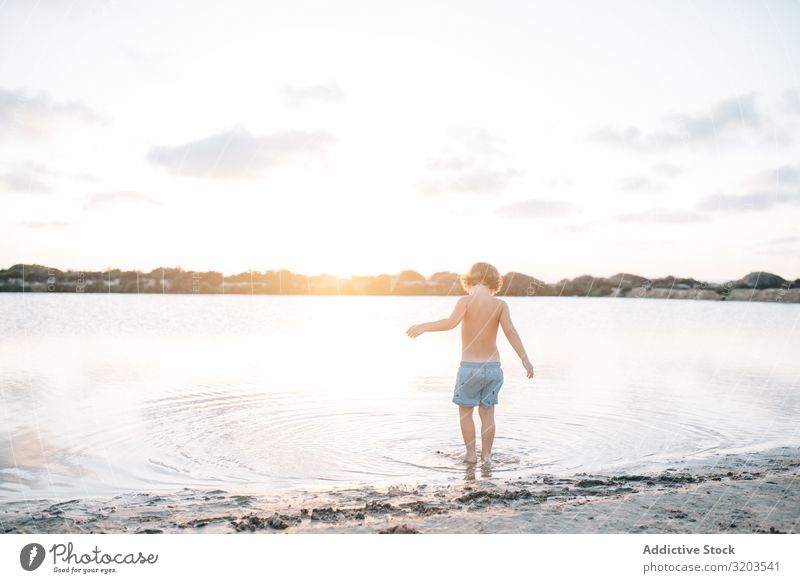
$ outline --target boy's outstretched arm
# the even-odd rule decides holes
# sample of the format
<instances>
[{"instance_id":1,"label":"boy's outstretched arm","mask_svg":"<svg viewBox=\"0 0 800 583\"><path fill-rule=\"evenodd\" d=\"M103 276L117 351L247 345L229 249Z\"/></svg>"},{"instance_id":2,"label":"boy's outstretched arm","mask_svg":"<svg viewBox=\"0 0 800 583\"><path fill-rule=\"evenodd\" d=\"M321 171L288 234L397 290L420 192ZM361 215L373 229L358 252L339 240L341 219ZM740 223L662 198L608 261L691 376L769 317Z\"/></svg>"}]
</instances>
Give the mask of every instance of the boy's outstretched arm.
<instances>
[{"instance_id":1,"label":"boy's outstretched arm","mask_svg":"<svg viewBox=\"0 0 800 583\"><path fill-rule=\"evenodd\" d=\"M409 337L414 338L425 332L442 331L450 330L454 328L460 323L464 316L469 300L469 296L462 296L457 302L450 316L444 319L426 323L411 326L406 333Z\"/></svg>"},{"instance_id":2,"label":"boy's outstretched arm","mask_svg":"<svg viewBox=\"0 0 800 583\"><path fill-rule=\"evenodd\" d=\"M527 378L531 379L534 375L533 367L529 360L521 339L512 322L510 316L510 311L506 302L501 300L502 306L500 318L500 323L504 333L517 354L520 358L527 374Z\"/></svg>"}]
</instances>

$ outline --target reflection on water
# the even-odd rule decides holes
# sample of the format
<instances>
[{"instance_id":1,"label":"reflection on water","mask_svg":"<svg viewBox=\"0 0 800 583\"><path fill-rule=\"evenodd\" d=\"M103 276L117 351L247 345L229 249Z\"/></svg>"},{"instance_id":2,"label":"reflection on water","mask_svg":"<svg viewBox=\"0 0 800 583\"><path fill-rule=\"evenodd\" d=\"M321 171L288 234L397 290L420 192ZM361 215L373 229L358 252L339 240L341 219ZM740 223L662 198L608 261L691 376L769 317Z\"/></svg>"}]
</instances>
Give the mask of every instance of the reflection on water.
<instances>
[{"instance_id":1,"label":"reflection on water","mask_svg":"<svg viewBox=\"0 0 800 583\"><path fill-rule=\"evenodd\" d=\"M0 497L83 495L125 490L214 485L247 488L320 487L333 484L417 482L645 468L695 456L798 444L799 397L796 353L798 305L580 298L509 298L512 315L537 368L536 380L528 382L505 340L500 344L506 376L496 414L498 427L492 466L464 465L456 406L450 402L460 352L458 332L427 334L413 341L403 335L408 324L448 314L455 298L71 295L63 294L0 294Z\"/></svg>"}]
</instances>

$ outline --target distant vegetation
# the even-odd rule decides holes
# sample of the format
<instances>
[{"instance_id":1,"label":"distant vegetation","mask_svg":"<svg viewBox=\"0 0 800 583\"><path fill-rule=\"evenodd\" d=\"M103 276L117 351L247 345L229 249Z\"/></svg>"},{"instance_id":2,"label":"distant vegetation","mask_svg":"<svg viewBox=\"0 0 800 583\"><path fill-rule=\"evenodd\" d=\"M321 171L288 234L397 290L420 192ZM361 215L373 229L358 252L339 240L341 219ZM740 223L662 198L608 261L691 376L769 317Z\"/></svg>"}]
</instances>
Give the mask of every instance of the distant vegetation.
<instances>
[{"instance_id":1,"label":"distant vegetation","mask_svg":"<svg viewBox=\"0 0 800 583\"><path fill-rule=\"evenodd\" d=\"M17 264L0 272L0 291L9 292L119 293L246 294L379 295L464 295L457 273L439 272L427 278L417 272L408 270L395 275L356 276L343 278L327 275L306 276L285 270L260 272L255 271L226 276L214 271L204 272L185 271L179 268L159 268L148 272L126 271L115 269L103 272L89 271L63 271L45 266ZM800 301L800 279L790 280L765 272L753 272L739 279L721 283L704 282L694 279L669 276L653 279L631 274L617 274L610 277L585 276L548 283L523 273L512 272L504 274L504 283L499 295L516 296L652 297L659 298L691 299Z\"/></svg>"}]
</instances>

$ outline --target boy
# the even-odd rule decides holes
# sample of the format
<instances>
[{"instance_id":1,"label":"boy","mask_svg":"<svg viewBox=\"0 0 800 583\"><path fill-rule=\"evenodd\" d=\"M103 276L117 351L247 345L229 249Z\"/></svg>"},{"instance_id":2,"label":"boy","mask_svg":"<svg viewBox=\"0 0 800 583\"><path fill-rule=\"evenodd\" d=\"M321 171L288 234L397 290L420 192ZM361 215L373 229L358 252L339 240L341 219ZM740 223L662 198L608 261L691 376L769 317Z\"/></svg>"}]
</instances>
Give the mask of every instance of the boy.
<instances>
[{"instance_id":1,"label":"boy","mask_svg":"<svg viewBox=\"0 0 800 583\"><path fill-rule=\"evenodd\" d=\"M498 326L501 326L507 338L521 360L529 379L534 377L533 369L519 336L511 321L508 305L494 296L502 286L502 279L494 266L486 263L475 263L460 280L468 295L460 298L449 318L412 326L406 331L409 337L414 338L425 332L451 330L461 322L462 357L455 384L453 402L459 405L460 425L466 451L465 462L472 464L477 462L473 414L476 405L481 421L481 463L489 462L495 433L494 407L498 402L497 396L503 381L496 341Z\"/></svg>"}]
</instances>

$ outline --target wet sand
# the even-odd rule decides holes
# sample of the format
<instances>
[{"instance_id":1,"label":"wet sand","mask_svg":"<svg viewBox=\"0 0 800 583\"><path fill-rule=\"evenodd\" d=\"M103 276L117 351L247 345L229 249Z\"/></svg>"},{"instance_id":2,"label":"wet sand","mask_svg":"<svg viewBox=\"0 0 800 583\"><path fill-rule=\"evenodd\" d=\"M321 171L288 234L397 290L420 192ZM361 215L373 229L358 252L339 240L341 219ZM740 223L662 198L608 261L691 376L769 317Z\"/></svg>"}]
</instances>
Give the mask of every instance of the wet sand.
<instances>
[{"instance_id":1,"label":"wet sand","mask_svg":"<svg viewBox=\"0 0 800 583\"><path fill-rule=\"evenodd\" d=\"M27 533L523 533L800 533L800 448L778 448L766 452L719 456L642 474L552 476L544 474L533 479L502 479L490 476L490 468L475 467L475 475L465 466L465 478L456 484L401 484L381 489L369 487L265 494L261 493L188 489L167 493L135 492L108 498L87 498L59 501L36 499L0 503L0 532Z\"/></svg>"}]
</instances>

